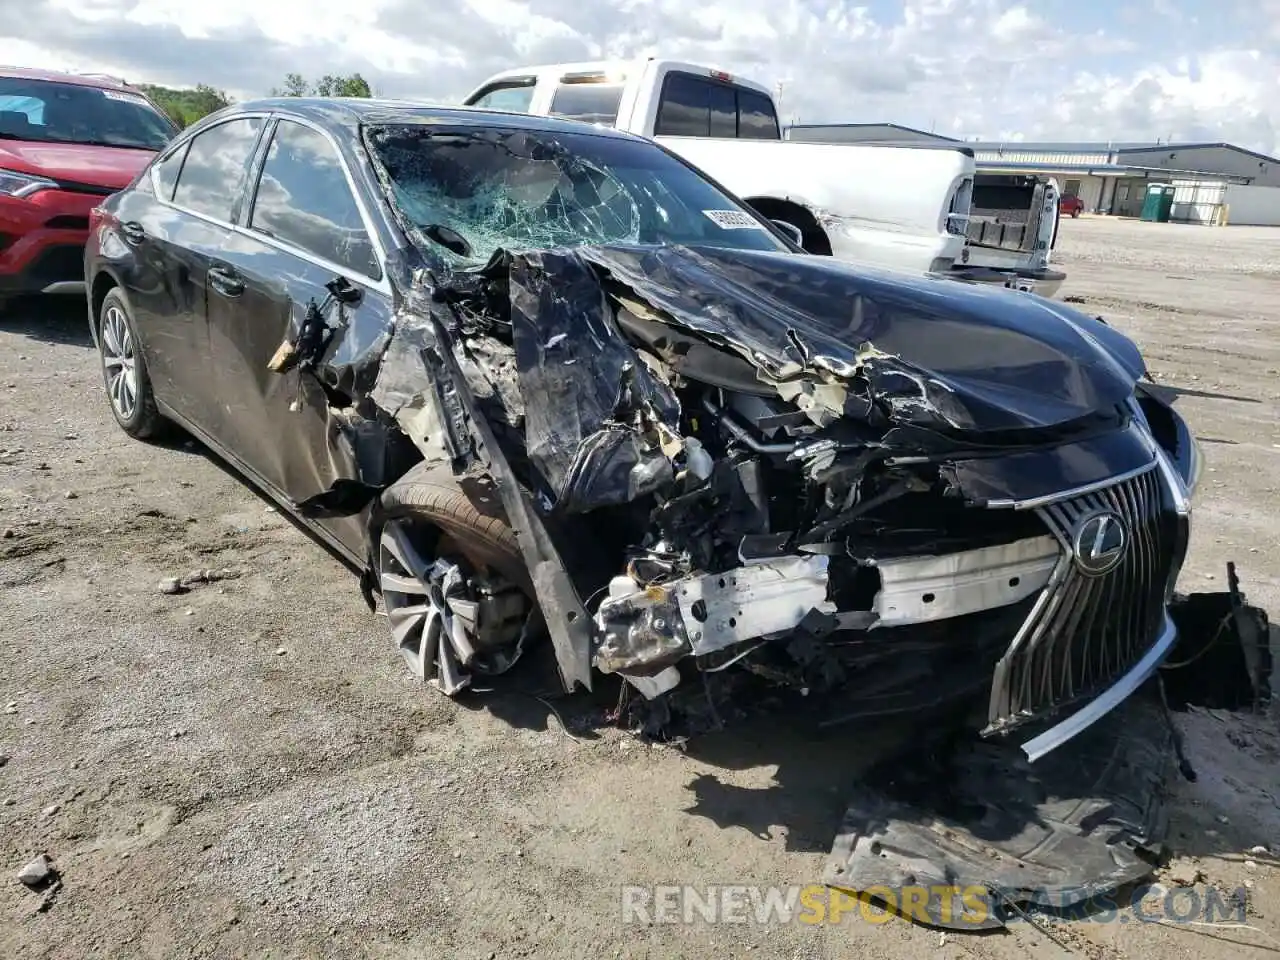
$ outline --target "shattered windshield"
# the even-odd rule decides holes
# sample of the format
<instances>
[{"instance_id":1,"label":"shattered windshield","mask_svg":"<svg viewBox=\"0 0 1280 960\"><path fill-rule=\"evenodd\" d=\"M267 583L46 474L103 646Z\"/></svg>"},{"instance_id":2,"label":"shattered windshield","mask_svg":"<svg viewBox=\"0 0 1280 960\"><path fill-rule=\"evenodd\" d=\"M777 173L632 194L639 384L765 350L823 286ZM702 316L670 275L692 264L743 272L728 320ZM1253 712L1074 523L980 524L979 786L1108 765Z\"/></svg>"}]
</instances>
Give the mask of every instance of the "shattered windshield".
<instances>
[{"instance_id":1,"label":"shattered windshield","mask_svg":"<svg viewBox=\"0 0 1280 960\"><path fill-rule=\"evenodd\" d=\"M594 244L680 244L764 251L786 249L755 216L690 168L655 145L646 142L581 133L503 129L476 130L407 124L379 126L369 131L370 148L387 173L393 202L425 239L432 252L486 262L496 249L537 249Z\"/></svg>"}]
</instances>

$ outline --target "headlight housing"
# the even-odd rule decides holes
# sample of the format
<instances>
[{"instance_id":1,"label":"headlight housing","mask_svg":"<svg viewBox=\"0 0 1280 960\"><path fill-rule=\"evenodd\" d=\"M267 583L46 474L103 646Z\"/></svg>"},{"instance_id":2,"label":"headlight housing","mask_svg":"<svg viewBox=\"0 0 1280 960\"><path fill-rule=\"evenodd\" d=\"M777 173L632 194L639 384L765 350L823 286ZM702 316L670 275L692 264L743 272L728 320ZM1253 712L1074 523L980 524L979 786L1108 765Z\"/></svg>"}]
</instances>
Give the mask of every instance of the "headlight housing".
<instances>
[{"instance_id":1,"label":"headlight housing","mask_svg":"<svg viewBox=\"0 0 1280 960\"><path fill-rule=\"evenodd\" d=\"M59 186L55 181L40 176L8 170L0 169L0 195L18 198L25 197L45 189L55 189Z\"/></svg>"},{"instance_id":2,"label":"headlight housing","mask_svg":"<svg viewBox=\"0 0 1280 960\"><path fill-rule=\"evenodd\" d=\"M1188 432L1188 457L1187 474L1184 479L1189 495L1194 495L1200 481L1203 468L1204 460L1200 444L1196 438Z\"/></svg>"},{"instance_id":3,"label":"headlight housing","mask_svg":"<svg viewBox=\"0 0 1280 960\"><path fill-rule=\"evenodd\" d=\"M1203 468L1203 455L1199 444L1186 422L1172 407L1153 392L1140 388L1130 402L1130 408L1136 420L1153 443L1161 468L1175 496L1177 511L1185 516L1191 513L1191 502L1200 481Z\"/></svg>"}]
</instances>

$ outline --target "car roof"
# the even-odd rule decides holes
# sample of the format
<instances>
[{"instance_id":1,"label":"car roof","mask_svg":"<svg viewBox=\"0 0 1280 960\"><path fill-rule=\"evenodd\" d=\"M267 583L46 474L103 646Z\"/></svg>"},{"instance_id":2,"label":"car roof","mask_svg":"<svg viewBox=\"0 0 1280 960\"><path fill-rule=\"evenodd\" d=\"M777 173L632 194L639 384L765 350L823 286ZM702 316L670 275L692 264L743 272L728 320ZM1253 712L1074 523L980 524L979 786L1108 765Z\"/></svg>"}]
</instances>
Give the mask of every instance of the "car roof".
<instances>
[{"instance_id":1,"label":"car roof","mask_svg":"<svg viewBox=\"0 0 1280 960\"><path fill-rule=\"evenodd\" d=\"M644 140L633 135L607 127L553 117L475 107L446 106L425 101L364 98L274 97L239 103L218 112L217 117L224 118L240 113L268 111L294 115L319 124L353 129L359 125L404 123L409 124L436 123L459 126L498 127L535 132L585 134L624 140Z\"/></svg>"},{"instance_id":2,"label":"car roof","mask_svg":"<svg viewBox=\"0 0 1280 960\"><path fill-rule=\"evenodd\" d=\"M99 74L80 74L0 65L0 77L5 78L74 84L93 88L137 92L122 81Z\"/></svg>"}]
</instances>

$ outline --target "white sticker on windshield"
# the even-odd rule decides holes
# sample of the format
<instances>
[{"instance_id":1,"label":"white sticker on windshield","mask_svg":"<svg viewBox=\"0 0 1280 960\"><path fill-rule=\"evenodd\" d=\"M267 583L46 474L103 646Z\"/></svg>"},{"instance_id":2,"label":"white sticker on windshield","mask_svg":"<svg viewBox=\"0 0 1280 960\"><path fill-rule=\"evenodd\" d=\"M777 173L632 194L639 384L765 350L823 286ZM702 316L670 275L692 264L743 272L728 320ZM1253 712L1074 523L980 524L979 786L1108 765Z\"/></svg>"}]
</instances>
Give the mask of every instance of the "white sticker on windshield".
<instances>
[{"instance_id":1,"label":"white sticker on windshield","mask_svg":"<svg viewBox=\"0 0 1280 960\"><path fill-rule=\"evenodd\" d=\"M725 210L703 210L704 215L719 227L723 229L753 229L764 230L763 225L753 217L743 211Z\"/></svg>"},{"instance_id":2,"label":"white sticker on windshield","mask_svg":"<svg viewBox=\"0 0 1280 960\"><path fill-rule=\"evenodd\" d=\"M104 89L102 92L105 98L112 100L146 106L147 102L145 98L136 94Z\"/></svg>"}]
</instances>

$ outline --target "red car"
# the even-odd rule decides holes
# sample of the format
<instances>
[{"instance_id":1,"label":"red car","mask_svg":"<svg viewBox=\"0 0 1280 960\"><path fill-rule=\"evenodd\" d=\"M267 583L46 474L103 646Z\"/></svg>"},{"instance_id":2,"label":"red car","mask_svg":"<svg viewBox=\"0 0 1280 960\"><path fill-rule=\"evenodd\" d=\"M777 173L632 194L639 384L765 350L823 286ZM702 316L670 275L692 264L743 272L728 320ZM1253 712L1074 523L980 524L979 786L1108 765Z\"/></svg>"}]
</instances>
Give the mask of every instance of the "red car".
<instances>
[{"instance_id":1,"label":"red car","mask_svg":"<svg viewBox=\"0 0 1280 960\"><path fill-rule=\"evenodd\" d=\"M1060 215L1069 215L1073 218L1078 218L1084 210L1084 204L1082 199L1077 196L1064 195L1060 198L1059 205Z\"/></svg>"},{"instance_id":2,"label":"red car","mask_svg":"<svg viewBox=\"0 0 1280 960\"><path fill-rule=\"evenodd\" d=\"M179 131L151 101L125 84L103 78L0 67L0 301L23 294L80 292L83 288L83 252L89 225L89 212L106 197L129 185L157 152Z\"/></svg>"}]
</instances>

